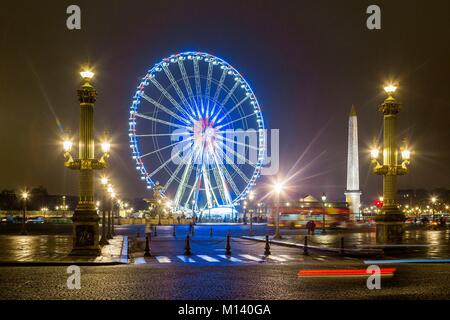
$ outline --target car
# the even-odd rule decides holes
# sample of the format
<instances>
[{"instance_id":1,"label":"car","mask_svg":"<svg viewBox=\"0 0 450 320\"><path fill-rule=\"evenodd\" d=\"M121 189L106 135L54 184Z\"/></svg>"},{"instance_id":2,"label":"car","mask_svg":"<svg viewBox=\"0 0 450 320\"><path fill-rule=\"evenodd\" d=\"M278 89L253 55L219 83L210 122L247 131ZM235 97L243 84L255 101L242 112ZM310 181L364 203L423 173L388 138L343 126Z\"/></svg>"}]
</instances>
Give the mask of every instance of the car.
<instances>
[{"instance_id":1,"label":"car","mask_svg":"<svg viewBox=\"0 0 450 320\"><path fill-rule=\"evenodd\" d=\"M34 217L36 218L31 218L26 221L27 224L43 224L45 221L46 220L42 217Z\"/></svg>"}]
</instances>

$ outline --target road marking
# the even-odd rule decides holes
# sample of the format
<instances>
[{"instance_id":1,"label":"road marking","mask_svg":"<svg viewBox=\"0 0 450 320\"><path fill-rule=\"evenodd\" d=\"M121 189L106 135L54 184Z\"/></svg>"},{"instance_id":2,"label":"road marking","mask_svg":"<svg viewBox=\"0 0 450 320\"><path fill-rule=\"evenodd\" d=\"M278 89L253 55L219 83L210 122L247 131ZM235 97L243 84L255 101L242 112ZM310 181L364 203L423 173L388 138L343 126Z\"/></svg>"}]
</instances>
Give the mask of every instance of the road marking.
<instances>
[{"instance_id":1,"label":"road marking","mask_svg":"<svg viewBox=\"0 0 450 320\"><path fill-rule=\"evenodd\" d=\"M134 262L134 264L145 264L146 262L144 258L145 257L137 257Z\"/></svg>"},{"instance_id":2,"label":"road marking","mask_svg":"<svg viewBox=\"0 0 450 320\"><path fill-rule=\"evenodd\" d=\"M265 258L273 260L280 262L286 262L287 260L281 257L278 257L273 255L269 255Z\"/></svg>"},{"instance_id":3,"label":"road marking","mask_svg":"<svg viewBox=\"0 0 450 320\"><path fill-rule=\"evenodd\" d=\"M224 259L228 260L232 262L243 262L242 260L234 257L223 255L217 255L220 257Z\"/></svg>"},{"instance_id":4,"label":"road marking","mask_svg":"<svg viewBox=\"0 0 450 320\"><path fill-rule=\"evenodd\" d=\"M207 255L198 255L196 256L202 259L207 261L208 262L218 262L220 261Z\"/></svg>"},{"instance_id":5,"label":"road marking","mask_svg":"<svg viewBox=\"0 0 450 320\"><path fill-rule=\"evenodd\" d=\"M196 263L196 261L189 257L180 255L176 257L180 258L179 259L186 263Z\"/></svg>"},{"instance_id":6,"label":"road marking","mask_svg":"<svg viewBox=\"0 0 450 320\"><path fill-rule=\"evenodd\" d=\"M364 261L365 264L371 264L369 265L380 264L390 264L411 263L450 263L450 259L398 259L396 260L372 260Z\"/></svg>"},{"instance_id":7,"label":"road marking","mask_svg":"<svg viewBox=\"0 0 450 320\"><path fill-rule=\"evenodd\" d=\"M171 259L165 256L156 256L156 260L157 259L159 263L171 263Z\"/></svg>"},{"instance_id":8,"label":"road marking","mask_svg":"<svg viewBox=\"0 0 450 320\"><path fill-rule=\"evenodd\" d=\"M238 255L246 259L259 262L263 262L264 260L258 257L252 256L253 255L243 254Z\"/></svg>"},{"instance_id":9,"label":"road marking","mask_svg":"<svg viewBox=\"0 0 450 320\"><path fill-rule=\"evenodd\" d=\"M287 260L292 260L290 261L295 260L297 260L295 258L290 256L291 255L278 255L281 257Z\"/></svg>"}]
</instances>

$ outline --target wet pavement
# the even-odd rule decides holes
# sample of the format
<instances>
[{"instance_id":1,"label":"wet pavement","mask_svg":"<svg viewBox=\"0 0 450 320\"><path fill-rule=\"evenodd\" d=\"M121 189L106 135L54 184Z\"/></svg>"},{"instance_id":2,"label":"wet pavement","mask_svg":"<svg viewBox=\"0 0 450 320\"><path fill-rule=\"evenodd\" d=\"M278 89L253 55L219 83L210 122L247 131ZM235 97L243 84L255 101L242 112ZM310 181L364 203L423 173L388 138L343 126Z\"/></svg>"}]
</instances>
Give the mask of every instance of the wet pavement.
<instances>
[{"instance_id":1,"label":"wet pavement","mask_svg":"<svg viewBox=\"0 0 450 320\"><path fill-rule=\"evenodd\" d=\"M109 240L109 245L103 246L101 255L97 257L87 257L69 256L72 246L72 237L67 235L0 235L0 265L19 263L19 264L36 263L49 264L58 262L71 263L126 263L122 257L124 241L127 247L127 239L122 236L117 236L113 239Z\"/></svg>"}]
</instances>

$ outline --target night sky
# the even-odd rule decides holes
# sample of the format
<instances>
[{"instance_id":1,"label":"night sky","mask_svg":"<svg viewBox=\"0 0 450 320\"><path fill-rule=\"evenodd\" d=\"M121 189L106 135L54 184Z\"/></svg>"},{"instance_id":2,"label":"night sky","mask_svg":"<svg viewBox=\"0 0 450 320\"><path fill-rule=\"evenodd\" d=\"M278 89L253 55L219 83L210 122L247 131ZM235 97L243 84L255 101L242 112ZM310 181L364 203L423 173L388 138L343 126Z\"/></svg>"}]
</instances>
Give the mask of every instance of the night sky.
<instances>
[{"instance_id":1,"label":"night sky","mask_svg":"<svg viewBox=\"0 0 450 320\"><path fill-rule=\"evenodd\" d=\"M360 157L360 181L364 201L377 196L381 189L381 179L369 173L368 147L381 135L382 117L376 108L383 99L382 84L388 79L396 79L401 85L398 97L404 106L399 116L399 139L406 139L414 151L410 174L400 179L399 188L421 188L450 187L450 25L448 17L450 5L447 1L220 1L37 1L28 3L15 1L0 4L0 189L42 185L55 194L76 194L77 186L76 174L64 168L60 140L62 132L67 128L77 133L79 110L75 89L81 84L78 72L81 65L88 62L95 67L96 75L94 83L99 93L95 111L96 129L99 135L106 128L114 135L110 172L124 197L148 195L134 168L128 145L128 113L131 99L139 80L153 64L174 53L189 50L204 51L221 57L238 69L250 83L259 101L268 127L281 129L281 174L286 174L306 149L305 155L293 171L309 166L291 182L292 194L328 194L330 199L342 199L346 181L347 123L351 105L355 105L358 113ZM82 14L82 30L72 32L66 28L66 7L71 4L80 5ZM377 3L382 9L382 30L371 31L366 28L366 7Z\"/></svg>"}]
</instances>

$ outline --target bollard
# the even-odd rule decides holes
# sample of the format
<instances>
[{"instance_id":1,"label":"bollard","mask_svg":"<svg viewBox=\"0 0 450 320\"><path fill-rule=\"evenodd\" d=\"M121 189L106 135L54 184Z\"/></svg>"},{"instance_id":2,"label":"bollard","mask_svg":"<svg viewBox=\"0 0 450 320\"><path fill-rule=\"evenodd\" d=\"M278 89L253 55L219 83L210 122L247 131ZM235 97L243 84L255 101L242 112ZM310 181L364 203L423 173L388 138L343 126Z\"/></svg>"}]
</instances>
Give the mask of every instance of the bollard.
<instances>
[{"instance_id":1,"label":"bollard","mask_svg":"<svg viewBox=\"0 0 450 320\"><path fill-rule=\"evenodd\" d=\"M195 234L195 229L193 225L192 227L192 232L191 233L193 237Z\"/></svg>"},{"instance_id":2,"label":"bollard","mask_svg":"<svg viewBox=\"0 0 450 320\"><path fill-rule=\"evenodd\" d=\"M340 254L343 255L344 255L344 237L341 237L340 242Z\"/></svg>"},{"instance_id":3,"label":"bollard","mask_svg":"<svg viewBox=\"0 0 450 320\"><path fill-rule=\"evenodd\" d=\"M173 237L176 237L176 228L174 224L173 229Z\"/></svg>"},{"instance_id":4,"label":"bollard","mask_svg":"<svg viewBox=\"0 0 450 320\"><path fill-rule=\"evenodd\" d=\"M150 237L146 236L146 241L145 246L144 257L151 257L150 249L149 244L149 238Z\"/></svg>"},{"instance_id":5,"label":"bollard","mask_svg":"<svg viewBox=\"0 0 450 320\"><path fill-rule=\"evenodd\" d=\"M213 229L211 226L210 231L210 237L214 236L213 235Z\"/></svg>"},{"instance_id":6,"label":"bollard","mask_svg":"<svg viewBox=\"0 0 450 320\"><path fill-rule=\"evenodd\" d=\"M154 235L156 238L157 234L157 227L155 224L154 229Z\"/></svg>"},{"instance_id":7,"label":"bollard","mask_svg":"<svg viewBox=\"0 0 450 320\"><path fill-rule=\"evenodd\" d=\"M152 235L152 233L150 232L148 233L149 241L151 241Z\"/></svg>"},{"instance_id":8,"label":"bollard","mask_svg":"<svg viewBox=\"0 0 450 320\"><path fill-rule=\"evenodd\" d=\"M308 255L308 239L306 235L304 239L304 244L303 253L304 255Z\"/></svg>"},{"instance_id":9,"label":"bollard","mask_svg":"<svg viewBox=\"0 0 450 320\"><path fill-rule=\"evenodd\" d=\"M190 238L189 233L186 237L185 245L185 249L184 254L186 256L190 256L191 254L190 242Z\"/></svg>"},{"instance_id":10,"label":"bollard","mask_svg":"<svg viewBox=\"0 0 450 320\"><path fill-rule=\"evenodd\" d=\"M266 235L265 248L264 255L266 256L271 255L270 249L269 238L269 237L270 236Z\"/></svg>"},{"instance_id":11,"label":"bollard","mask_svg":"<svg viewBox=\"0 0 450 320\"><path fill-rule=\"evenodd\" d=\"M228 233L227 237L226 248L225 255L230 256L231 254L231 248L230 239L231 237Z\"/></svg>"}]
</instances>

